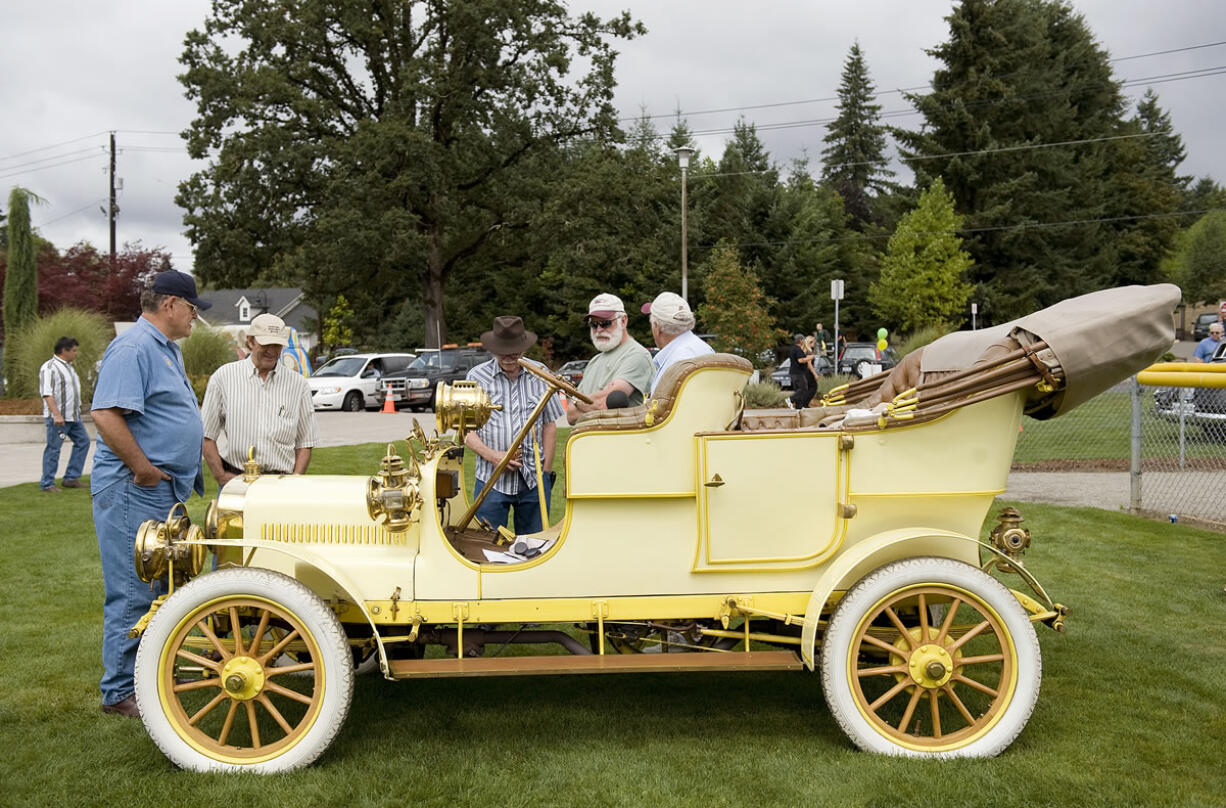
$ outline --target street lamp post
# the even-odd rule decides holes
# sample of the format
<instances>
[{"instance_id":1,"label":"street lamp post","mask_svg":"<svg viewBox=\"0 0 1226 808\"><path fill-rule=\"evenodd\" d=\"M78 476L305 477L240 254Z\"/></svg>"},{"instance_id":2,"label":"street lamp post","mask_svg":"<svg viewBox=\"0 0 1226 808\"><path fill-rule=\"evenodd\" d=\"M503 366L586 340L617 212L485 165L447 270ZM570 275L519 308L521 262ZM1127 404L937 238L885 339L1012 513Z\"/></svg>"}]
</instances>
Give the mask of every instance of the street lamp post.
<instances>
[{"instance_id":1,"label":"street lamp post","mask_svg":"<svg viewBox=\"0 0 1226 808\"><path fill-rule=\"evenodd\" d=\"M681 171L681 297L688 302L687 275L688 265L687 202L687 171L690 158L695 149L687 145L677 147L674 151L677 156Z\"/></svg>"}]
</instances>

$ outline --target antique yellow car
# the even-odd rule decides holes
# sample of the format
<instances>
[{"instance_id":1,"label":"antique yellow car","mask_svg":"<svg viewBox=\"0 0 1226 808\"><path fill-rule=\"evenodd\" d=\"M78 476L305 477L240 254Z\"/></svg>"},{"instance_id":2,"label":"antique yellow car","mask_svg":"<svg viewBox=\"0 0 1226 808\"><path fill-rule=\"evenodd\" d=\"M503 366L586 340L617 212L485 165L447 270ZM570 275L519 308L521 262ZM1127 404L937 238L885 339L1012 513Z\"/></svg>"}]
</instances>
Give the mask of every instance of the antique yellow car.
<instances>
[{"instance_id":1,"label":"antique yellow car","mask_svg":"<svg viewBox=\"0 0 1226 808\"><path fill-rule=\"evenodd\" d=\"M136 540L135 564L145 580L168 576L173 588L132 631L142 635L136 666L136 694L144 723L157 745L177 765L198 770L282 771L312 763L343 728L357 671L378 667L390 679L455 676L789 669L820 672L828 706L853 743L868 751L919 756L989 756L1001 753L1024 728L1039 693L1041 665L1035 622L1061 630L1067 610L1049 597L1021 562L1030 537L1016 512L1006 510L988 542L978 539L981 524L1005 485L1022 414L1057 415L1151 362L1172 343L1177 288L1159 285L1096 293L995 329L945 337L886 374L857 382L807 411L746 411L741 397L752 368L737 356L719 354L672 365L644 406L581 418L565 446L565 513L557 523L530 537L475 523L463 473L462 433L483 423L492 408L483 390L468 382L439 386L436 436L421 433L387 455L374 476L272 476L259 474L258 457L220 492L202 525L193 525L179 506L162 522L146 522ZM1130 323L1107 352L1086 350L1070 321L1091 327L1096 318ZM580 396L566 381L538 373L555 389Z\"/></svg>"}]
</instances>

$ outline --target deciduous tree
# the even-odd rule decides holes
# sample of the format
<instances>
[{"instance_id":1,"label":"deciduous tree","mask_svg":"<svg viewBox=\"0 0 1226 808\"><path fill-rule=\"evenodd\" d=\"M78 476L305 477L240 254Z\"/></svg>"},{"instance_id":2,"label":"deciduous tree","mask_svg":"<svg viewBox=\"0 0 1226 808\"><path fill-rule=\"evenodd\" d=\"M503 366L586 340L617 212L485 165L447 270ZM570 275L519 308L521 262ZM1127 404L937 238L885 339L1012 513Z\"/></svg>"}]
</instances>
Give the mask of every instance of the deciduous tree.
<instances>
[{"instance_id":1,"label":"deciduous tree","mask_svg":"<svg viewBox=\"0 0 1226 808\"><path fill-rule=\"evenodd\" d=\"M722 241L711 251L703 274L705 302L698 307L696 314L702 328L716 335L714 346L717 351L738 353L749 358L755 357L763 351L772 348L785 334L776 328L768 313L771 300L764 295L752 270L742 265L737 249Z\"/></svg>"},{"instance_id":2,"label":"deciduous tree","mask_svg":"<svg viewBox=\"0 0 1226 808\"><path fill-rule=\"evenodd\" d=\"M387 320L408 298L423 301L427 344L447 339L445 292L452 273L479 254L498 235L524 226L533 208L517 198L531 156L581 136L608 138L616 127L612 104L614 41L643 31L626 13L607 21L587 13L572 18L558 0L367 0L339 3L328 0L215 0L204 28L188 34L181 79L199 114L187 131L189 153L212 162L180 186L178 200L196 250L198 273L209 282L241 286L258 279L299 281L317 298L344 292L369 323Z\"/></svg>"}]
</instances>

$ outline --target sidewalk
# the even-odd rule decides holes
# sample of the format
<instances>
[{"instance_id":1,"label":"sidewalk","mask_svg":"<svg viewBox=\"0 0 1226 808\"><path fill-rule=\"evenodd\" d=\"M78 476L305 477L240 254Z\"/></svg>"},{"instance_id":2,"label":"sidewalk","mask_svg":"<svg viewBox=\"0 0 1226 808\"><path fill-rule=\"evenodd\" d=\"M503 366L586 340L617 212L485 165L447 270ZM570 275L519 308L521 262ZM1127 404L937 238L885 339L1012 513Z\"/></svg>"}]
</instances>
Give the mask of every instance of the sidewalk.
<instances>
[{"instance_id":1,"label":"sidewalk","mask_svg":"<svg viewBox=\"0 0 1226 808\"><path fill-rule=\"evenodd\" d=\"M413 413L402 411L392 415L376 412L355 413L322 411L316 413L321 438L319 446L326 447L378 442L400 442L412 433L414 420L420 423L427 435L433 434L435 427L434 413ZM0 488L23 483L37 483L41 475L42 454L45 444L41 440L35 442L5 444L0 448L5 460L0 466ZM72 447L67 443L61 453L57 482L67 466ZM93 439L95 431L91 423L88 427L91 435L90 451L84 474L90 474L95 445ZM565 427L564 417L557 423Z\"/></svg>"}]
</instances>

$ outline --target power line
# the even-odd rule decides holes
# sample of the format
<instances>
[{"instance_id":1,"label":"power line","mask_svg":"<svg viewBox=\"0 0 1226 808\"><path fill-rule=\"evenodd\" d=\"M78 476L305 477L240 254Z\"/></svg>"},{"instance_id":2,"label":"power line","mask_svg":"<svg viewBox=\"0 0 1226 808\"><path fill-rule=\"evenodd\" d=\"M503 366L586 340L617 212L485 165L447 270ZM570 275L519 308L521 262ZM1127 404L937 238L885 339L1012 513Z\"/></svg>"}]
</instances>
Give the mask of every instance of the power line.
<instances>
[{"instance_id":1,"label":"power line","mask_svg":"<svg viewBox=\"0 0 1226 808\"><path fill-rule=\"evenodd\" d=\"M106 156L102 154L90 155L45 166L23 170L5 174L0 174L0 179L6 179L24 174L32 173L73 164Z\"/></svg>"},{"instance_id":2,"label":"power line","mask_svg":"<svg viewBox=\"0 0 1226 808\"><path fill-rule=\"evenodd\" d=\"M25 152L18 153L4 157L0 157L0 162L18 158L41 151L57 148L61 146L68 145L101 135L107 134L106 129L99 132L50 145L36 148Z\"/></svg>"},{"instance_id":3,"label":"power line","mask_svg":"<svg viewBox=\"0 0 1226 808\"><path fill-rule=\"evenodd\" d=\"M107 198L100 198L89 203L75 210L44 222L40 223L37 227L44 227L80 213L96 205L107 202Z\"/></svg>"},{"instance_id":4,"label":"power line","mask_svg":"<svg viewBox=\"0 0 1226 808\"><path fill-rule=\"evenodd\" d=\"M714 114L765 109L809 104L834 102L841 99L837 96L737 106L694 111L680 111L650 115L627 116L619 119L619 122L625 122L675 117L679 119ZM1117 62L1190 51L1226 45L1226 40L1108 59L1108 63ZM871 96L874 100L887 96L898 95L927 88L931 90L931 82L910 87L879 91ZM1016 74L1005 74L998 76L990 76L994 80L999 80ZM1085 64L1092 60L1086 57Z\"/></svg>"}]
</instances>

